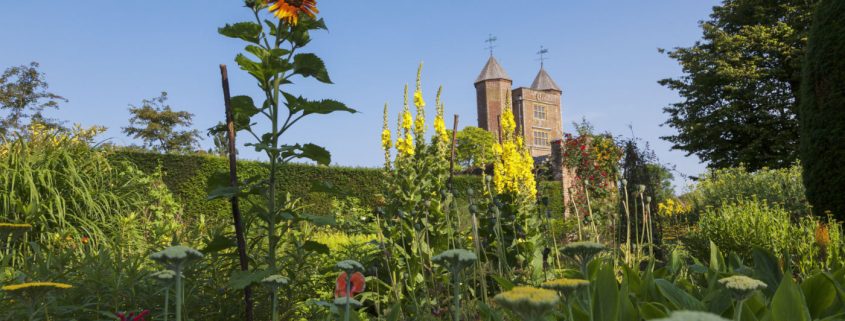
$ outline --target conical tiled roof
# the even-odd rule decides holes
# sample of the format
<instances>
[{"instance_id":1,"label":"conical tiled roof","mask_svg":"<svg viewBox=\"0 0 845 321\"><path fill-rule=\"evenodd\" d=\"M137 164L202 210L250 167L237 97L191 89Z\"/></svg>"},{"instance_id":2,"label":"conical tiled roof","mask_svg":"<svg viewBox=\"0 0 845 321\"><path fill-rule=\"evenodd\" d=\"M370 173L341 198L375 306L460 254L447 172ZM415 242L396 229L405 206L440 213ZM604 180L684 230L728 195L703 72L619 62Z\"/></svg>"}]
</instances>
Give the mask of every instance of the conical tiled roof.
<instances>
[{"instance_id":1,"label":"conical tiled roof","mask_svg":"<svg viewBox=\"0 0 845 321\"><path fill-rule=\"evenodd\" d=\"M505 71L493 56L491 56L480 73L475 82L477 83L482 81L494 79L500 79L511 80Z\"/></svg>"},{"instance_id":2,"label":"conical tiled roof","mask_svg":"<svg viewBox=\"0 0 845 321\"><path fill-rule=\"evenodd\" d=\"M531 86L531 89L540 90L549 90L562 91L545 70L541 66L541 68L534 80Z\"/></svg>"}]
</instances>

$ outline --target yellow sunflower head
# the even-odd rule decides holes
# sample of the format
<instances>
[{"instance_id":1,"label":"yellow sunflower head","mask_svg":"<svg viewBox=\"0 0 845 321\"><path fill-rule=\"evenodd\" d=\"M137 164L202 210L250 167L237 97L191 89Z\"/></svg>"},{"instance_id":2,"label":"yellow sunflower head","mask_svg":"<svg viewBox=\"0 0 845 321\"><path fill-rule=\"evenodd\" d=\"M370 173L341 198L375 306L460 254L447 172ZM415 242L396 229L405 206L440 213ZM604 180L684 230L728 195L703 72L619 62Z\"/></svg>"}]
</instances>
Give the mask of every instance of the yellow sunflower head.
<instances>
[{"instance_id":1,"label":"yellow sunflower head","mask_svg":"<svg viewBox=\"0 0 845 321\"><path fill-rule=\"evenodd\" d=\"M316 0L267 0L268 7L269 11L275 15L278 19L286 21L289 25L298 25L300 13L306 15L312 18L314 18L319 11L316 5Z\"/></svg>"}]
</instances>

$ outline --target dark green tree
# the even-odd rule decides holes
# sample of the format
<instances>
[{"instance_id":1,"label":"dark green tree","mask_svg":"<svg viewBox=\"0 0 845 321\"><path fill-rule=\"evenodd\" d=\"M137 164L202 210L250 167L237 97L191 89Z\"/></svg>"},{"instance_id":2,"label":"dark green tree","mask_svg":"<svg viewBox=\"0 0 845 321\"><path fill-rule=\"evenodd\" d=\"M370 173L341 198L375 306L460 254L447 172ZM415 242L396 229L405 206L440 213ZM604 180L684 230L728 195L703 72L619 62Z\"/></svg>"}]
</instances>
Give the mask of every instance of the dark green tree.
<instances>
[{"instance_id":1,"label":"dark green tree","mask_svg":"<svg viewBox=\"0 0 845 321\"><path fill-rule=\"evenodd\" d=\"M32 61L29 65L14 66L7 69L0 76L0 109L9 113L0 120L0 137L6 137L11 134L23 132L27 125L26 121L43 125L49 128L63 128L60 122L45 117L43 112L48 109L58 109L59 102L68 102L65 98L47 91L48 87L44 74L38 70L39 64Z\"/></svg>"},{"instance_id":2,"label":"dark green tree","mask_svg":"<svg viewBox=\"0 0 845 321\"><path fill-rule=\"evenodd\" d=\"M493 135L489 131L473 126L468 126L458 131L456 135L456 162L464 168L475 167L479 167L483 168L486 164L491 164L493 161L493 154L492 150L496 140ZM450 136L451 138L451 131L449 131Z\"/></svg>"},{"instance_id":3,"label":"dark green tree","mask_svg":"<svg viewBox=\"0 0 845 321\"><path fill-rule=\"evenodd\" d=\"M670 118L664 123L679 131L676 135L661 137L673 144L673 148L694 154L714 168L733 167L743 163L750 171L764 167L781 168L794 163L798 155L798 122L796 114L801 83L801 64L815 0L724 0L720 6L714 7L710 19L702 22L703 38L690 47L678 48L668 52L668 56L681 64L684 76L659 80L660 84L678 92L683 100L663 108Z\"/></svg>"},{"instance_id":4,"label":"dark green tree","mask_svg":"<svg viewBox=\"0 0 845 321\"><path fill-rule=\"evenodd\" d=\"M803 169L803 177L807 197L816 214L822 214L826 211L832 211L839 220L845 219L845 3L841 0L822 0L818 6L810 35L804 67L801 109L799 114L801 123L801 139L800 150Z\"/></svg>"},{"instance_id":5,"label":"dark green tree","mask_svg":"<svg viewBox=\"0 0 845 321\"><path fill-rule=\"evenodd\" d=\"M168 97L165 91L158 97L143 100L141 106L130 105L129 111L132 115L129 126L123 128L123 132L133 138L142 140L145 148L163 152L186 152L195 149L200 134L198 130L179 130L178 127L191 127L193 114L185 111L175 111L166 102Z\"/></svg>"}]
</instances>

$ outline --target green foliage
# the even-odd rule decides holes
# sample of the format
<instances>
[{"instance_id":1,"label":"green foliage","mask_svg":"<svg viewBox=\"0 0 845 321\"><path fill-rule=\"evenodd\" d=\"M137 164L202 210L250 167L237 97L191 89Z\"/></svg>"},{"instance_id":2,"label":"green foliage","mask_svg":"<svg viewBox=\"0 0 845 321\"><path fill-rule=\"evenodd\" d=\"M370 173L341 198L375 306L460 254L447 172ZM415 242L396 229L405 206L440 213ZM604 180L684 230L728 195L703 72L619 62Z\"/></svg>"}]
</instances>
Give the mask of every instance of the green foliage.
<instances>
[{"instance_id":1,"label":"green foliage","mask_svg":"<svg viewBox=\"0 0 845 321\"><path fill-rule=\"evenodd\" d=\"M25 245L28 240L37 242L49 250L69 248L81 253L88 250L109 249L121 254L145 254L152 247L166 244L180 229L177 219L180 210L154 168L146 174L128 162L109 158L110 151L93 148L64 134L52 133L35 140L20 139L0 145L0 171L6 174L0 176L0 209L5 221L33 224L33 231L27 234L20 246L9 249L13 267L18 265L29 251Z\"/></svg>"},{"instance_id":2,"label":"green foliage","mask_svg":"<svg viewBox=\"0 0 845 321\"><path fill-rule=\"evenodd\" d=\"M684 99L663 109L670 117L665 123L679 131L677 135L662 137L673 144L673 148L694 154L714 168L734 167L744 163L751 171L765 167L778 168L790 166L797 160L798 128L797 106L802 85L800 70L815 1L793 0L759 1L755 0L726 0L714 7L710 19L702 22L703 39L688 47L676 48L668 53L669 57L678 61L685 73L682 77L659 80L661 85L677 92ZM830 57L839 57L831 52Z\"/></svg>"},{"instance_id":3,"label":"green foliage","mask_svg":"<svg viewBox=\"0 0 845 321\"><path fill-rule=\"evenodd\" d=\"M11 134L24 132L27 125L23 122L27 119L33 124L40 124L50 128L63 128L60 123L45 117L42 113L47 109L58 109L59 102L68 102L65 98L47 91L48 87L44 74L38 71L39 63L31 62L28 66L24 65L7 68L0 76L0 110L5 110L9 112L0 122L0 137L10 138Z\"/></svg>"},{"instance_id":4,"label":"green foliage","mask_svg":"<svg viewBox=\"0 0 845 321\"><path fill-rule=\"evenodd\" d=\"M788 168L778 169L762 169L752 172L743 166L731 168L712 170L703 175L694 188L687 196L694 205L693 211L701 213L711 207L717 209L725 202L729 203L741 199L754 197L761 201L781 207L794 217L802 216L808 213L809 207L804 192L804 187L801 183L801 165L794 165Z\"/></svg>"},{"instance_id":5,"label":"green foliage","mask_svg":"<svg viewBox=\"0 0 845 321\"><path fill-rule=\"evenodd\" d=\"M128 150L119 151L109 154L109 157L118 160L127 160L146 173L154 173L161 168L163 174L162 179L187 214L185 218L189 223L201 215L210 220L230 220L229 204L224 200L206 201L206 195L212 185L214 179L229 172L227 159L211 155L192 154L188 155L151 153ZM378 207L382 199L384 176L382 169L341 167L337 166L327 167L291 163L280 167L278 186L279 191L291 193L293 197L301 199L301 205L308 213L327 215L336 213L330 201L326 201L327 197L356 199L360 206L366 212ZM540 193L549 196L550 206L553 213L560 213L562 209L560 183L552 181L542 181L540 185ZM466 175L453 177L453 189L460 193L469 190L479 191L483 189L481 176ZM264 162L242 160L238 162L239 175L246 177L259 176L268 172L268 164ZM328 182L334 187L330 190L319 191L317 182ZM466 195L460 194L458 198L465 199Z\"/></svg>"},{"instance_id":6,"label":"green foliage","mask_svg":"<svg viewBox=\"0 0 845 321\"><path fill-rule=\"evenodd\" d=\"M701 237L712 240L719 247L735 253L744 259L751 259L754 253L754 248L761 248L771 252L781 259L788 259L787 254L795 261L791 262L800 273L807 273L816 269L837 268L840 264L842 247L841 224L832 221L826 224L812 217L805 217L793 223L788 212L780 205L771 205L755 198L747 198L725 203L719 208L710 208L702 215L698 224Z\"/></svg>"},{"instance_id":7,"label":"green foliage","mask_svg":"<svg viewBox=\"0 0 845 321\"><path fill-rule=\"evenodd\" d=\"M178 130L177 127L191 127L193 114L185 111L175 111L166 102L168 97L165 91L158 97L143 100L141 106L130 105L129 111L132 116L129 121L129 126L122 128L123 132L135 139L142 139L145 148L162 152L187 152L192 150L198 145L199 130Z\"/></svg>"},{"instance_id":8,"label":"green foliage","mask_svg":"<svg viewBox=\"0 0 845 321\"><path fill-rule=\"evenodd\" d=\"M489 131L473 126L467 126L457 132L456 137L456 162L461 166L466 168L477 167L484 168L487 164L491 164L494 160L493 155L493 147L496 142L496 138ZM451 131L449 131L449 137L451 140Z\"/></svg>"},{"instance_id":9,"label":"green foliage","mask_svg":"<svg viewBox=\"0 0 845 321\"><path fill-rule=\"evenodd\" d=\"M845 197L841 197L845 189L845 167L842 160L845 159L845 85L845 62L842 58L845 53L845 5L840 1L821 1L818 6L810 34L802 81L800 118L801 124L801 141L800 150L808 199L813 206L815 214L820 215L826 211L831 211L840 220L845 219Z\"/></svg>"}]
</instances>

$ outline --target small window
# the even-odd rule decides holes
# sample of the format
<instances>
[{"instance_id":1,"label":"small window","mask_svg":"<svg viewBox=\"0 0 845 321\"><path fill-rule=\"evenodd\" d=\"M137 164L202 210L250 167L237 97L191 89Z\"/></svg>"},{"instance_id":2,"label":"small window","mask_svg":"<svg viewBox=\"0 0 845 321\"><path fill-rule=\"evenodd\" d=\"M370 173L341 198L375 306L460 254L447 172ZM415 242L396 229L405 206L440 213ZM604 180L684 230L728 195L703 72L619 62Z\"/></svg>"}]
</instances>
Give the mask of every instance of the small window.
<instances>
[{"instance_id":1,"label":"small window","mask_svg":"<svg viewBox=\"0 0 845 321\"><path fill-rule=\"evenodd\" d=\"M537 146L541 147L545 147L549 146L549 136L547 132L541 131L535 131L534 134L534 145Z\"/></svg>"},{"instance_id":2,"label":"small window","mask_svg":"<svg viewBox=\"0 0 845 321\"><path fill-rule=\"evenodd\" d=\"M539 105L535 105L534 108L534 118L543 120L546 119L546 115L545 106Z\"/></svg>"}]
</instances>

